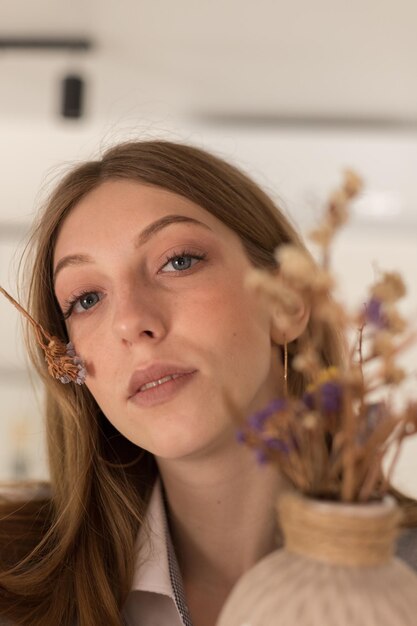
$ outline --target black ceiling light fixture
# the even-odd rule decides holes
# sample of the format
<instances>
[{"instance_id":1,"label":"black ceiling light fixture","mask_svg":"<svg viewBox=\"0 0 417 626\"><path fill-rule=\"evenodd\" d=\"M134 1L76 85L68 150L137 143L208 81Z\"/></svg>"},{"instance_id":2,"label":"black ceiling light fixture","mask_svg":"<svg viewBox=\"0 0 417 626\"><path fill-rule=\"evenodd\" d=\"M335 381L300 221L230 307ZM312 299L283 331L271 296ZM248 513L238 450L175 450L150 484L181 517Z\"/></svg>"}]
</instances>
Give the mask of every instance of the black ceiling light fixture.
<instances>
[{"instance_id":1,"label":"black ceiling light fixture","mask_svg":"<svg viewBox=\"0 0 417 626\"><path fill-rule=\"evenodd\" d=\"M92 42L89 38L66 37L17 37L7 36L9 37L0 36L0 49L17 50L42 50L46 51L61 50L68 50L89 51L93 46Z\"/></svg>"},{"instance_id":2,"label":"black ceiling light fixture","mask_svg":"<svg viewBox=\"0 0 417 626\"><path fill-rule=\"evenodd\" d=\"M62 88L61 113L64 118L79 118L83 116L84 94L84 79L79 75L73 74L69 74L62 80Z\"/></svg>"},{"instance_id":3,"label":"black ceiling light fixture","mask_svg":"<svg viewBox=\"0 0 417 626\"><path fill-rule=\"evenodd\" d=\"M29 36L25 37L19 36L14 37L10 36L4 37L0 36L0 50L32 50L50 52L64 51L82 53L90 51L93 47L92 39L81 37L33 37ZM77 119L82 117L84 109L84 104L85 82L79 72L69 72L62 80L60 91L61 95L61 104L60 109L61 115L65 118Z\"/></svg>"}]
</instances>

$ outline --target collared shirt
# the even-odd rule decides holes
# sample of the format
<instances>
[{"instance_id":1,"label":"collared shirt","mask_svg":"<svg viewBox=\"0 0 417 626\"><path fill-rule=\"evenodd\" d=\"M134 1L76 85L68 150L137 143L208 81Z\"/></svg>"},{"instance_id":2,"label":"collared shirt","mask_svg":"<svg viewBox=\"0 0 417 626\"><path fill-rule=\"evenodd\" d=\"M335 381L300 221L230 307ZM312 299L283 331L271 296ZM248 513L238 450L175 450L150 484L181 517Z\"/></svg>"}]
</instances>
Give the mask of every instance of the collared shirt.
<instances>
[{"instance_id":1,"label":"collared shirt","mask_svg":"<svg viewBox=\"0 0 417 626\"><path fill-rule=\"evenodd\" d=\"M146 516L146 523L140 532L136 543L137 563L131 590L123 612L126 626L192 626L187 606L180 572L170 534L166 513L163 490L159 477L153 489Z\"/></svg>"}]
</instances>

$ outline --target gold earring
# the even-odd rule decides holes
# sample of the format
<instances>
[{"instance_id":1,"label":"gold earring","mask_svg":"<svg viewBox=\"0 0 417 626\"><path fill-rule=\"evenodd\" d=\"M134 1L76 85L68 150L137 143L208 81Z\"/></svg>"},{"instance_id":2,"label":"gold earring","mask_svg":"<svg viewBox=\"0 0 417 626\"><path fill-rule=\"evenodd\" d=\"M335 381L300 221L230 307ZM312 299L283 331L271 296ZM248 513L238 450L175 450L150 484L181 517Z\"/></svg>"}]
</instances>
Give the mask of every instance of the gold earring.
<instances>
[{"instance_id":1,"label":"gold earring","mask_svg":"<svg viewBox=\"0 0 417 626\"><path fill-rule=\"evenodd\" d=\"M288 397L288 345L286 339L284 342L284 395Z\"/></svg>"}]
</instances>

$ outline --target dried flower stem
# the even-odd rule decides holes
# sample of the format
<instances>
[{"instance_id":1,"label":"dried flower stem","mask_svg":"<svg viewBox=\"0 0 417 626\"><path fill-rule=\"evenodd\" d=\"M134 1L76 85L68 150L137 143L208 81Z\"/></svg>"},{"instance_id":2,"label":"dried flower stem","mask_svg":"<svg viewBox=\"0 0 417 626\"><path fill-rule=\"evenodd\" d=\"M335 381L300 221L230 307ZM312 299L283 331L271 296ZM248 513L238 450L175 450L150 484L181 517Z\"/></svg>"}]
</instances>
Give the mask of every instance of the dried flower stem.
<instances>
[{"instance_id":1,"label":"dried flower stem","mask_svg":"<svg viewBox=\"0 0 417 626\"><path fill-rule=\"evenodd\" d=\"M76 356L74 349L71 343L66 344L58 338L53 336L49 333L37 322L31 316L5 289L0 286L0 291L27 320L33 327L37 342L44 352L49 374L63 383L75 382L80 385L85 382L86 370L80 358Z\"/></svg>"},{"instance_id":2,"label":"dried flower stem","mask_svg":"<svg viewBox=\"0 0 417 626\"><path fill-rule=\"evenodd\" d=\"M342 491L341 495L343 501L348 502L352 501L354 496L354 482L355 474L354 470L355 462L354 444L355 430L355 417L353 411L351 394L349 389L345 387L343 399L343 409L344 407L343 418L344 423L343 427L345 434L345 443L343 453L343 472Z\"/></svg>"},{"instance_id":3,"label":"dried flower stem","mask_svg":"<svg viewBox=\"0 0 417 626\"><path fill-rule=\"evenodd\" d=\"M52 340L52 336L48 332L44 330L40 324L36 322L24 308L3 288L0 285L0 291L17 309L29 322L33 326L39 343L43 346L45 345L44 338L48 341L48 343Z\"/></svg>"},{"instance_id":4,"label":"dried flower stem","mask_svg":"<svg viewBox=\"0 0 417 626\"><path fill-rule=\"evenodd\" d=\"M375 489L375 488L381 479L382 473L381 465L383 457L385 453L385 448L384 450L380 450L376 453L372 463L368 469L369 469L368 473L359 492L358 497L358 501L363 502L367 502L370 498Z\"/></svg>"}]
</instances>

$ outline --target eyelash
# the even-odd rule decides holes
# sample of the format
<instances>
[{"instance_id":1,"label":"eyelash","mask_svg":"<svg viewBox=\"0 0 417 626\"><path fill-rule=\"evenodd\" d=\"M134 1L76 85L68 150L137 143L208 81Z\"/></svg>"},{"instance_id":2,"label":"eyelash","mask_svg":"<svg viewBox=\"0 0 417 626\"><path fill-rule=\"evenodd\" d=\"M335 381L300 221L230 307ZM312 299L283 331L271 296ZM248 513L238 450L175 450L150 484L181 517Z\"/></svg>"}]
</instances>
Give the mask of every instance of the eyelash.
<instances>
[{"instance_id":1,"label":"eyelash","mask_svg":"<svg viewBox=\"0 0 417 626\"><path fill-rule=\"evenodd\" d=\"M66 321L71 315L76 304L83 298L91 294L96 292L93 291L85 290L81 292L76 294L75 294L69 298L64 302L63 313L63 317ZM207 255L206 253L196 253L188 250L184 250L180 253L174 253L167 256L164 263L160 269L164 267L169 263L179 258L188 257L192 259L197 259L198 261L202 261L206 259ZM175 272L182 273L187 270L175 270Z\"/></svg>"},{"instance_id":2,"label":"eyelash","mask_svg":"<svg viewBox=\"0 0 417 626\"><path fill-rule=\"evenodd\" d=\"M164 263L160 269L164 267L169 263L179 258L188 257L193 259L197 259L198 261L202 261L206 259L207 255L206 253L197 253L190 250L183 249L181 253L174 252L173 254L167 255ZM175 270L178 272L183 273L181 270Z\"/></svg>"}]
</instances>

